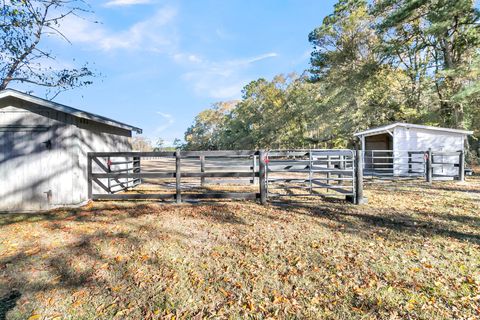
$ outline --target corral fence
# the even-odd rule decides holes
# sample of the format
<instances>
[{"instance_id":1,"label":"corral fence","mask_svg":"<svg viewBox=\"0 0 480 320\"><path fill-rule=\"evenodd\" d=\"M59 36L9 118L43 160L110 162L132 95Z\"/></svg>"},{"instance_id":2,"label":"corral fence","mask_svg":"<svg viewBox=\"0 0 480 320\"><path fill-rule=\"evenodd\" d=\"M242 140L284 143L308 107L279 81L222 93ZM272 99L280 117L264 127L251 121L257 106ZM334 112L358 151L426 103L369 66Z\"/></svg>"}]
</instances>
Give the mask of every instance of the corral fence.
<instances>
[{"instance_id":1,"label":"corral fence","mask_svg":"<svg viewBox=\"0 0 480 320\"><path fill-rule=\"evenodd\" d=\"M223 159L223 161L242 160L250 161L256 155L257 151L176 151L174 152L96 152L88 154L88 186L89 198L93 200L175 200L179 204L182 200L205 199L255 199L260 198L260 194L256 192L199 192L192 184L192 179L200 179L202 186L206 179L221 178L238 179L245 178L252 179L259 176L259 171L254 172L240 165L236 167L218 164L215 168L205 166L206 158ZM112 172L111 168L100 164L113 159L138 159L140 170L131 168L119 168ZM158 181L162 182L162 192L133 192L138 185L145 184L158 184ZM133 183L120 191L109 189L107 183L112 180L123 182L129 181ZM159 167L151 166L147 171L142 170L142 158L158 158L150 161L162 160ZM196 166L191 164L193 160L197 161L199 170L194 170ZM189 163L188 167L182 164ZM115 161L114 163L123 161Z\"/></svg>"},{"instance_id":2,"label":"corral fence","mask_svg":"<svg viewBox=\"0 0 480 320\"><path fill-rule=\"evenodd\" d=\"M356 196L356 174L355 151L351 150L274 150L267 153L267 175L266 180L268 197L301 196L343 196L354 201Z\"/></svg>"},{"instance_id":3,"label":"corral fence","mask_svg":"<svg viewBox=\"0 0 480 320\"><path fill-rule=\"evenodd\" d=\"M156 152L96 152L88 154L88 197L93 200L173 200L177 202L199 199L258 199L263 204L267 203L267 199L278 199L284 197L302 197L319 196L344 198L354 203L359 204L364 202L363 191L364 177L368 179L424 179L428 182L435 180L454 179L464 181L464 151L455 152L410 150L402 151L380 150L357 151L345 149L297 149L285 150L186 151Z\"/></svg>"},{"instance_id":4,"label":"corral fence","mask_svg":"<svg viewBox=\"0 0 480 320\"><path fill-rule=\"evenodd\" d=\"M396 179L424 179L428 182L435 180L458 180L463 181L465 176L464 155L464 151L439 151L428 149L430 150L368 150L362 151L365 178L389 180Z\"/></svg>"},{"instance_id":5,"label":"corral fence","mask_svg":"<svg viewBox=\"0 0 480 320\"><path fill-rule=\"evenodd\" d=\"M184 200L207 199L258 199L263 204L267 203L267 198L286 196L342 196L354 203L361 203L363 198L362 157L356 157L355 151L347 150L272 150L267 152L262 150L230 151L178 151L172 152L93 152L88 154L88 197L93 200L175 200L178 204ZM247 190L222 191L205 189L210 184L221 185L247 185ZM141 188L145 185L159 185L163 187L152 191Z\"/></svg>"}]
</instances>

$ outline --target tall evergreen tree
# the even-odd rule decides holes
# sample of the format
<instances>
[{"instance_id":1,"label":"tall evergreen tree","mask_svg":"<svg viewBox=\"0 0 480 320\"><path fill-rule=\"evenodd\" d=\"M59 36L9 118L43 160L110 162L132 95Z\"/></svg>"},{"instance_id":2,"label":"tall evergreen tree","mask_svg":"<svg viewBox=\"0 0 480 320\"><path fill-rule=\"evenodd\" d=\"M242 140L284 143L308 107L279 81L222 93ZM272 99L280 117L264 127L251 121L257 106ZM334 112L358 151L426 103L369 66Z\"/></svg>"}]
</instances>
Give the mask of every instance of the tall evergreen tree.
<instances>
[{"instance_id":1,"label":"tall evergreen tree","mask_svg":"<svg viewBox=\"0 0 480 320\"><path fill-rule=\"evenodd\" d=\"M442 124L452 127L467 128L465 113L467 107L465 103L466 89L473 78L478 81L478 74L472 74L473 69L467 67L477 59L480 40L480 31L479 24L480 14L473 0L379 0L374 7L374 14L386 13L378 27L385 38L389 38L393 33L395 37L394 41L390 41L390 50L397 52L401 61L402 56L412 56L407 50L415 50L416 56L426 60L424 74L431 75L433 87L437 96L438 105ZM409 32L409 37L398 37L402 30ZM419 39L413 48L407 43L412 39ZM412 73L417 65L408 65L407 70Z\"/></svg>"}]
</instances>

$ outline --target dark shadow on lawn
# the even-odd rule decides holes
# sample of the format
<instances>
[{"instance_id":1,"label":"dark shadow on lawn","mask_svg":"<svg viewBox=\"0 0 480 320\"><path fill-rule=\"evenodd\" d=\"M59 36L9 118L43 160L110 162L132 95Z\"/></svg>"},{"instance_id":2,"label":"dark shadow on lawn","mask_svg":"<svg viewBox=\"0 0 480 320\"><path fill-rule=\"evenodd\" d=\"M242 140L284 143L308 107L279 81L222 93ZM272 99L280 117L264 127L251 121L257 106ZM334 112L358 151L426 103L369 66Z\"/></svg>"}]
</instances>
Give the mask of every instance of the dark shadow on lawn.
<instances>
[{"instance_id":1,"label":"dark shadow on lawn","mask_svg":"<svg viewBox=\"0 0 480 320\"><path fill-rule=\"evenodd\" d=\"M104 294L104 291L113 286L108 277L100 278L95 274L103 264L108 266L103 272L113 275L121 272L123 281L133 287L136 282L135 275L128 267L127 262L117 261L99 251L97 247L99 243L108 243L116 248L118 254L130 259L133 252L138 252L144 244L154 238L174 237L180 239L187 239L187 235L173 231L150 227L146 225L124 222L134 229L127 233L107 231L99 231L89 235L78 233L72 234L79 239L73 243L58 247L52 250L41 247L38 252L31 254L20 253L0 259L0 269L4 275L3 282L8 281L8 286L17 289L7 293L0 297L0 320L6 319L6 313L15 308L17 300L22 296L30 298L37 293L65 289L69 290L86 289L92 294ZM170 268L169 264L155 255L150 259L141 261L155 268ZM42 267L42 272L49 276L32 278L28 268L24 270L25 266L31 266L38 269L39 262ZM75 263L79 258L90 262L93 266L80 271L75 267ZM110 298L120 297L122 293L110 293ZM136 236L143 231L147 231L149 236ZM30 250L35 248L35 243L31 246L23 250ZM49 256L45 257L45 252L49 252ZM146 305L152 301L145 301Z\"/></svg>"},{"instance_id":2,"label":"dark shadow on lawn","mask_svg":"<svg viewBox=\"0 0 480 320\"><path fill-rule=\"evenodd\" d=\"M432 188L429 188L429 186L422 185L424 186L419 186L419 188L426 189L436 190L449 191L467 193L480 193L480 190L477 190L464 188L463 189L461 185L443 186L436 185Z\"/></svg>"},{"instance_id":3,"label":"dark shadow on lawn","mask_svg":"<svg viewBox=\"0 0 480 320\"><path fill-rule=\"evenodd\" d=\"M17 290L13 290L0 298L0 320L5 320L6 318L7 313L14 308L15 308L17 302L20 298L21 297L21 293Z\"/></svg>"},{"instance_id":4,"label":"dark shadow on lawn","mask_svg":"<svg viewBox=\"0 0 480 320\"><path fill-rule=\"evenodd\" d=\"M138 203L138 201L127 201L119 203L111 202L98 202L93 206L87 206L76 208L69 208L55 209L50 211L38 213L8 213L0 214L0 227L20 223L52 222L51 229L59 229L63 226L59 223L66 221L91 222L96 222L100 219L108 217L109 221L113 222L130 217L138 217L150 214L158 214L167 213L172 210L180 210L185 207L170 203L166 203L161 205L155 202ZM185 204L183 205L199 209L199 213L220 223L224 223L245 224L245 221L237 215L232 210L228 205L216 202L201 202L203 203ZM234 204L235 200L230 203Z\"/></svg>"},{"instance_id":5,"label":"dark shadow on lawn","mask_svg":"<svg viewBox=\"0 0 480 320\"><path fill-rule=\"evenodd\" d=\"M83 214L88 214L90 215L101 214L106 211L112 211L124 209L124 206L117 206L113 205L106 207L96 207L94 208L86 206L81 207L77 208L65 208L55 209L43 212L35 213L36 212L28 213L0 213L0 227L18 223L32 223L44 221L56 221L67 220L78 217L80 220Z\"/></svg>"},{"instance_id":6,"label":"dark shadow on lawn","mask_svg":"<svg viewBox=\"0 0 480 320\"><path fill-rule=\"evenodd\" d=\"M463 241L469 241L480 245L480 235L476 233L468 233L456 230L450 227L447 219L445 223L421 220L413 217L407 214L396 212L389 216L380 214L360 212L353 207L344 206L335 206L318 204L314 206L307 205L297 202L291 202L287 205L283 204L280 208L289 212L311 215L316 217L328 219L334 222L344 225L343 232L360 234L366 237L371 237L374 228L385 228L397 232L402 232L411 235L415 235L430 236L437 235L450 238L454 238ZM469 226L475 227L478 222L474 217L474 224ZM331 228L329 224L324 225ZM463 218L467 221L466 217Z\"/></svg>"},{"instance_id":7,"label":"dark shadow on lawn","mask_svg":"<svg viewBox=\"0 0 480 320\"><path fill-rule=\"evenodd\" d=\"M39 223L52 232L68 232L75 241L52 248L39 246L37 241L21 248L15 254L0 258L0 267L1 283L5 284L0 292L0 320L5 319L8 312L16 308L17 301L21 296L28 299L37 293L63 289L72 290L84 289L93 294L102 295L104 290L113 286L108 276L99 278L97 272L102 265L109 265L101 272L113 275L122 274L122 281L133 285L136 281L135 276L128 267L127 259L140 259L135 253L140 252L145 244L153 239L160 241L171 238L178 239L180 243L188 244L191 235L149 224L144 220L135 218L151 214L161 219L163 214L180 214L223 224L242 225L246 223L238 213L239 207L234 204L206 203L195 205L160 205L152 202L139 204L111 203L106 202L75 209L61 209L35 214L7 214L0 217L0 226L4 226L25 223ZM81 228L77 230L72 224L86 224L100 222L112 226L119 224L124 225L126 232L116 232L115 228L101 229L90 234L84 234ZM140 263L150 265L152 269L162 271L175 269L169 262L163 260L160 255L153 255L141 259ZM104 244L108 243L115 251L115 255L122 256L127 260L116 261L97 248L100 243ZM77 269L74 261L91 264L91 268ZM32 277L31 270L42 269L43 277ZM117 297L122 301L121 292L110 293L109 299ZM159 291L153 294L161 296L166 294ZM150 305L152 301L146 300L144 305ZM11 287L18 289L9 293ZM139 319L146 315L137 314ZM17 310L22 313L31 311ZM31 269L25 266L34 266ZM105 301L106 306L110 301Z\"/></svg>"},{"instance_id":8,"label":"dark shadow on lawn","mask_svg":"<svg viewBox=\"0 0 480 320\"><path fill-rule=\"evenodd\" d=\"M404 192L412 192L411 188L415 188L424 190L428 190L433 192L438 191L447 191L467 193L480 193L480 189L467 188L463 183L457 181L455 182L442 182L438 181L431 184L429 184L423 181L411 181L407 182L397 181L387 181L381 184L369 181L365 183L365 188L372 190L392 190ZM469 181L473 183L478 181Z\"/></svg>"},{"instance_id":9,"label":"dark shadow on lawn","mask_svg":"<svg viewBox=\"0 0 480 320\"><path fill-rule=\"evenodd\" d=\"M471 216L463 215L445 214L441 214L435 217L438 219L443 220L447 222L451 222L452 221L464 224L469 226L473 228L480 228L480 216Z\"/></svg>"}]
</instances>

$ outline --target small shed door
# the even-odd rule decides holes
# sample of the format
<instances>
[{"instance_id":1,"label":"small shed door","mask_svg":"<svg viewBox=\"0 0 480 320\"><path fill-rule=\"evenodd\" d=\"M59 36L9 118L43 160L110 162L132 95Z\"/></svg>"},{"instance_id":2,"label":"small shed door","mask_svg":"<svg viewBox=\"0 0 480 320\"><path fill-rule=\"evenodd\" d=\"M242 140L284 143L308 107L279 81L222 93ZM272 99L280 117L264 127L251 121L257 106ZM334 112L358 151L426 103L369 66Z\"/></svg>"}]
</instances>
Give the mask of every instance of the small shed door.
<instances>
[{"instance_id":1,"label":"small shed door","mask_svg":"<svg viewBox=\"0 0 480 320\"><path fill-rule=\"evenodd\" d=\"M47 209L49 205L50 176L49 169L50 153L47 144L42 141L46 137L46 132L39 132L31 130L23 130L19 128L18 130L4 131L0 131L0 175L2 179L0 194L3 200L0 206L0 210L24 210Z\"/></svg>"},{"instance_id":2,"label":"small shed door","mask_svg":"<svg viewBox=\"0 0 480 320\"><path fill-rule=\"evenodd\" d=\"M391 169L392 159L393 161L392 144L393 144L392 137L388 134L379 134L377 135L369 136L365 137L365 168L372 170L376 170L385 171L385 173Z\"/></svg>"}]
</instances>

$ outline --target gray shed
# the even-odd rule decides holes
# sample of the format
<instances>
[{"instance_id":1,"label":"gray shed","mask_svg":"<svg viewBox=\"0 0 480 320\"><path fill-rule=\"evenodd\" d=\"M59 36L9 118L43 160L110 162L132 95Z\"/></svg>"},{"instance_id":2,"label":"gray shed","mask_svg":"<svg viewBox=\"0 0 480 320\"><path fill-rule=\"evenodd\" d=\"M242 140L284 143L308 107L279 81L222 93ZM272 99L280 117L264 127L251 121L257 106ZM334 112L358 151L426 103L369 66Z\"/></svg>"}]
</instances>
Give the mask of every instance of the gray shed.
<instances>
[{"instance_id":1,"label":"gray shed","mask_svg":"<svg viewBox=\"0 0 480 320\"><path fill-rule=\"evenodd\" d=\"M130 139L133 132L141 133L141 129L127 124L46 100L14 90L8 89L0 92L0 211L30 211L50 209L55 207L79 205L88 201L87 186L87 153L94 151L100 152L131 151Z\"/></svg>"}]
</instances>

